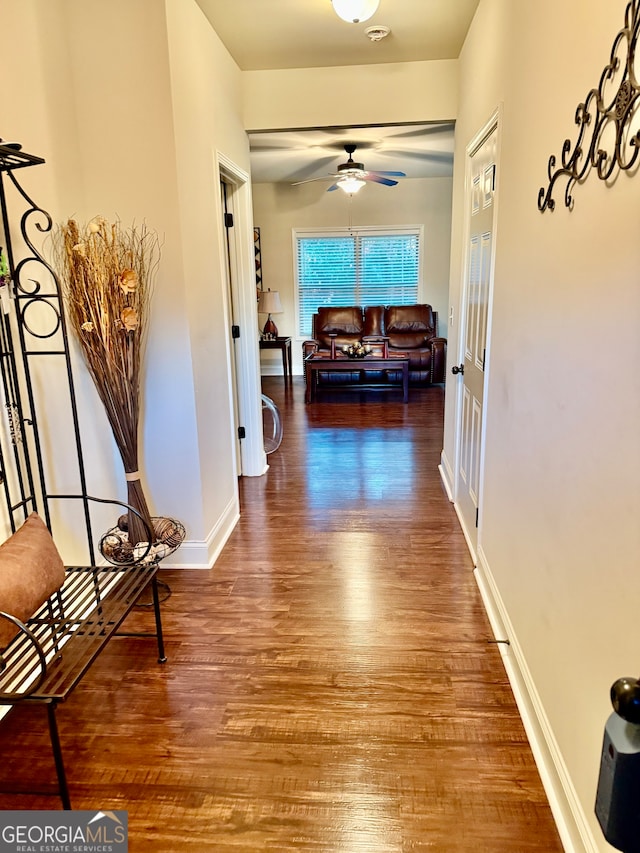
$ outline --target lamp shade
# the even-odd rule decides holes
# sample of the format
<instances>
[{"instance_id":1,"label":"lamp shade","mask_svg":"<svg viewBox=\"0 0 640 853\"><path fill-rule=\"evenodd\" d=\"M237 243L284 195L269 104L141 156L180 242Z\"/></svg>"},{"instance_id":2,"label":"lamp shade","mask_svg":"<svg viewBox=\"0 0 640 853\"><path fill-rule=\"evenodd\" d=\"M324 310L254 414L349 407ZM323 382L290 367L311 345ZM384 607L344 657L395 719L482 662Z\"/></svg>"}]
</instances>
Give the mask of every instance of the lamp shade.
<instances>
[{"instance_id":1,"label":"lamp shade","mask_svg":"<svg viewBox=\"0 0 640 853\"><path fill-rule=\"evenodd\" d=\"M332 0L334 10L339 17L346 22L355 23L359 23L367 20L375 14L379 4L379 0Z\"/></svg>"},{"instance_id":2,"label":"lamp shade","mask_svg":"<svg viewBox=\"0 0 640 853\"><path fill-rule=\"evenodd\" d=\"M281 304L279 293L280 292L268 290L260 293L258 304L258 309L259 313L273 314L278 313L282 313L283 310Z\"/></svg>"}]
</instances>

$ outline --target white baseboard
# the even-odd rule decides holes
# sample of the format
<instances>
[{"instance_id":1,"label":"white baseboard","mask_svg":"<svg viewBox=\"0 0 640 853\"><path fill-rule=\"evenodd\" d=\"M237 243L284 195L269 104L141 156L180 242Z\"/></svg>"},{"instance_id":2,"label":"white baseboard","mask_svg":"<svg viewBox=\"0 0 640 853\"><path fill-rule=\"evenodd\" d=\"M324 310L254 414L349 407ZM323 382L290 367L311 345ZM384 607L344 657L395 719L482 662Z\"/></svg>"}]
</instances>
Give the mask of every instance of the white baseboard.
<instances>
[{"instance_id":1,"label":"white baseboard","mask_svg":"<svg viewBox=\"0 0 640 853\"><path fill-rule=\"evenodd\" d=\"M443 449L441 453L441 461L438 468L445 491L450 502L453 502L454 498L454 483L453 472L445 453Z\"/></svg>"},{"instance_id":2,"label":"white baseboard","mask_svg":"<svg viewBox=\"0 0 640 853\"><path fill-rule=\"evenodd\" d=\"M229 503L224 512L205 540L186 540L170 558L162 561L161 567L168 569L209 569L213 567L220 553L240 518L239 503L235 496Z\"/></svg>"},{"instance_id":3,"label":"white baseboard","mask_svg":"<svg viewBox=\"0 0 640 853\"><path fill-rule=\"evenodd\" d=\"M495 639L501 652L505 668L564 848L567 853L598 853L599 849L579 800L550 725L507 612L488 565L483 550L479 546L477 566L474 573Z\"/></svg>"},{"instance_id":4,"label":"white baseboard","mask_svg":"<svg viewBox=\"0 0 640 853\"><path fill-rule=\"evenodd\" d=\"M284 377L282 366L276 366L272 367L263 365L261 367L261 376L265 376L270 377L275 376ZM292 377L301 377L304 375L301 371L299 372L294 368L292 372Z\"/></svg>"},{"instance_id":5,"label":"white baseboard","mask_svg":"<svg viewBox=\"0 0 640 853\"><path fill-rule=\"evenodd\" d=\"M463 516L457 503L454 503L454 508L469 551L474 565L475 567L477 564L477 558L475 541L475 537L472 537L469 533L465 519Z\"/></svg>"}]
</instances>

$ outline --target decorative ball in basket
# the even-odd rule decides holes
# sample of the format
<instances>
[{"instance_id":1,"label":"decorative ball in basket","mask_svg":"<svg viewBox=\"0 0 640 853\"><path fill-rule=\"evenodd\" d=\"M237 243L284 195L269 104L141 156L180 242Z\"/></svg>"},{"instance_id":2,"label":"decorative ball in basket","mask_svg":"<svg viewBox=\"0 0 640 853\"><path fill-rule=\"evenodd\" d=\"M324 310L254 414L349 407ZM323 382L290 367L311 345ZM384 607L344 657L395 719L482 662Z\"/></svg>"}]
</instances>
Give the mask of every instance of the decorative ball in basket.
<instances>
[{"instance_id":1,"label":"decorative ball in basket","mask_svg":"<svg viewBox=\"0 0 640 853\"><path fill-rule=\"evenodd\" d=\"M351 358L363 358L371 352L371 348L369 345L365 345L360 341L350 345L345 345L342 350Z\"/></svg>"},{"instance_id":2,"label":"decorative ball in basket","mask_svg":"<svg viewBox=\"0 0 640 853\"><path fill-rule=\"evenodd\" d=\"M146 542L136 544L129 541L128 528L128 515L124 514L118 520L117 525L106 532L100 540L99 549L102 555L113 565L124 565L133 563L140 559L151 562L158 562L173 553L183 543L186 533L183 524L175 519L164 517L151 517L155 538L150 548Z\"/></svg>"}]
</instances>

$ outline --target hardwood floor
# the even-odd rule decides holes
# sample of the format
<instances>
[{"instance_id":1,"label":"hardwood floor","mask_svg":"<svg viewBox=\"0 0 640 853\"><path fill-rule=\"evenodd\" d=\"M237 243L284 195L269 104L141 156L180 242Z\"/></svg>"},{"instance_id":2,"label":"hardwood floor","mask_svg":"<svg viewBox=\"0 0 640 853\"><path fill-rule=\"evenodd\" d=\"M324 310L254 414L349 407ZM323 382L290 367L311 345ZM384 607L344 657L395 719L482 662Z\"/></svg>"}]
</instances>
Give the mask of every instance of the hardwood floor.
<instances>
[{"instance_id":1,"label":"hardwood floor","mask_svg":"<svg viewBox=\"0 0 640 853\"><path fill-rule=\"evenodd\" d=\"M443 396L441 388L411 390L409 405L402 404L400 392L325 392L319 402L305 407L300 378L286 391L281 378L266 378L263 388L281 408L285 436L266 476L241 480L242 518L212 571L164 572L173 592L163 607L168 664L156 665L152 640L115 639L58 715L74 808L129 810L129 851L241 853L299 851L318 853L513 853L563 850L473 577L471 561L453 509L443 491L437 469L442 442ZM0 788L14 791L54 777L42 709L19 708L0 724ZM0 808L57 809L60 802L52 796L3 794ZM132 621L144 622L151 614L139 610Z\"/></svg>"}]
</instances>

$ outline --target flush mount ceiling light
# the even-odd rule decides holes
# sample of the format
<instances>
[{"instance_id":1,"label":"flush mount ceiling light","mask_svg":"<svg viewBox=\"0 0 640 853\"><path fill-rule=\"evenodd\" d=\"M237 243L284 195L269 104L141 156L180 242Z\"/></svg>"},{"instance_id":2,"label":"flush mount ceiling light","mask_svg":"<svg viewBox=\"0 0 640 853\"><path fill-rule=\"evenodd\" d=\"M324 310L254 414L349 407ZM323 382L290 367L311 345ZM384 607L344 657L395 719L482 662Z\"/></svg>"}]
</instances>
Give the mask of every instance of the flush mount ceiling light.
<instances>
[{"instance_id":1,"label":"flush mount ceiling light","mask_svg":"<svg viewBox=\"0 0 640 853\"><path fill-rule=\"evenodd\" d=\"M343 20L350 23L359 23L367 20L375 14L379 4L379 0L331 0L335 13Z\"/></svg>"}]
</instances>

